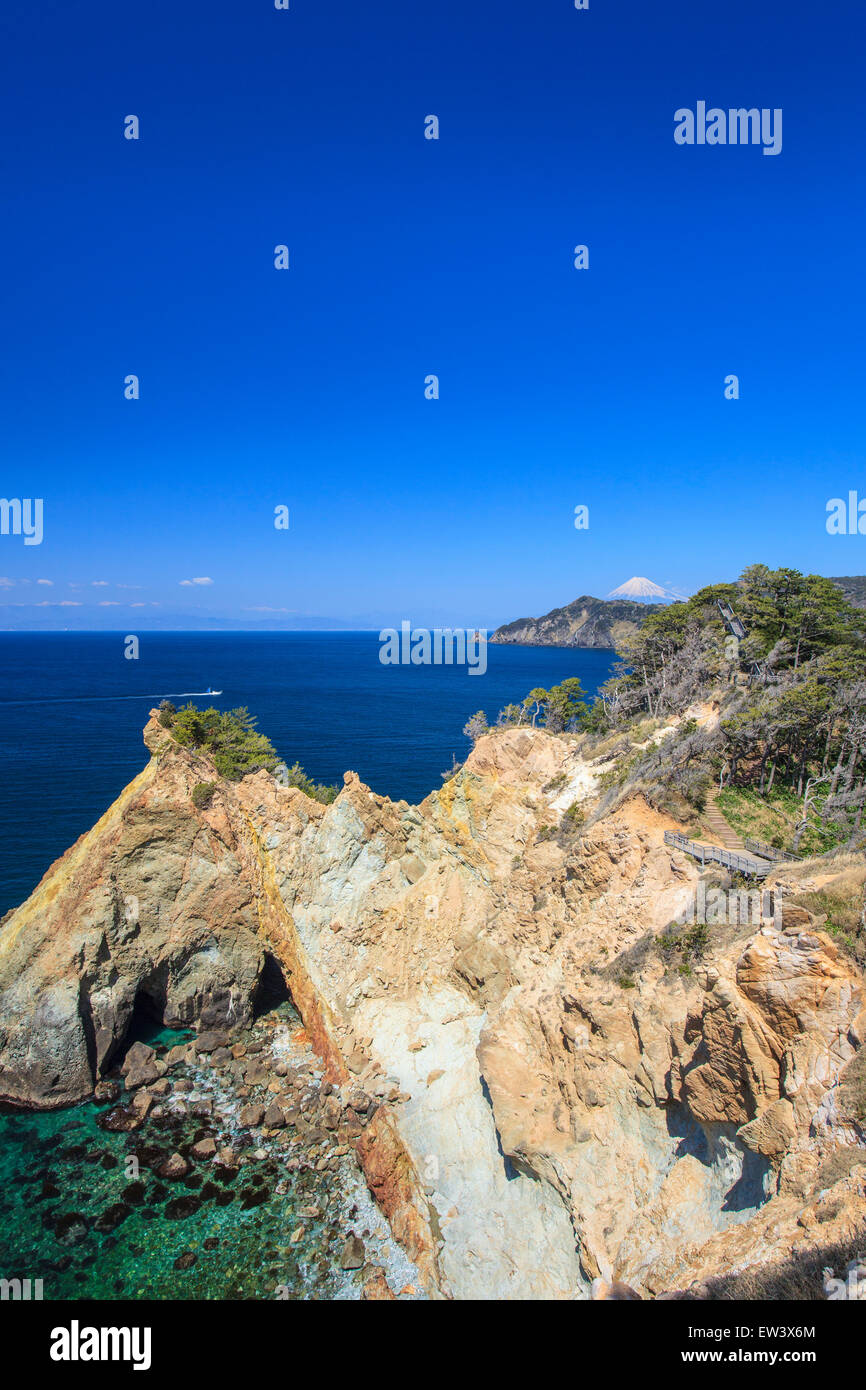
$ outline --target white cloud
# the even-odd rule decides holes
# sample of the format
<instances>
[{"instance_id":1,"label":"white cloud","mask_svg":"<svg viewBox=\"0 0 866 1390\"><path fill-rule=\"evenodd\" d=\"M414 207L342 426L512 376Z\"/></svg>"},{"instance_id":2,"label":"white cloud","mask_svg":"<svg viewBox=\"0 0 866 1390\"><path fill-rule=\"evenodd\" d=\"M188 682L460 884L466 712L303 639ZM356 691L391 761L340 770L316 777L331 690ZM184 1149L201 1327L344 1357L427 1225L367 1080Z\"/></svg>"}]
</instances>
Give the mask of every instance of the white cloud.
<instances>
[{"instance_id":1,"label":"white cloud","mask_svg":"<svg viewBox=\"0 0 866 1390\"><path fill-rule=\"evenodd\" d=\"M39 579L36 581L38 585L49 586L53 586L53 581L46 579Z\"/></svg>"},{"instance_id":2,"label":"white cloud","mask_svg":"<svg viewBox=\"0 0 866 1390\"><path fill-rule=\"evenodd\" d=\"M92 581L92 587L108 587L108 581Z\"/></svg>"},{"instance_id":3,"label":"white cloud","mask_svg":"<svg viewBox=\"0 0 866 1390\"><path fill-rule=\"evenodd\" d=\"M213 584L213 579L209 577L197 577L190 579L186 579L178 582L183 586L205 586Z\"/></svg>"},{"instance_id":4,"label":"white cloud","mask_svg":"<svg viewBox=\"0 0 866 1390\"><path fill-rule=\"evenodd\" d=\"M5 588L9 588L14 587L15 581L10 578L6 577L0 577L0 587Z\"/></svg>"}]
</instances>

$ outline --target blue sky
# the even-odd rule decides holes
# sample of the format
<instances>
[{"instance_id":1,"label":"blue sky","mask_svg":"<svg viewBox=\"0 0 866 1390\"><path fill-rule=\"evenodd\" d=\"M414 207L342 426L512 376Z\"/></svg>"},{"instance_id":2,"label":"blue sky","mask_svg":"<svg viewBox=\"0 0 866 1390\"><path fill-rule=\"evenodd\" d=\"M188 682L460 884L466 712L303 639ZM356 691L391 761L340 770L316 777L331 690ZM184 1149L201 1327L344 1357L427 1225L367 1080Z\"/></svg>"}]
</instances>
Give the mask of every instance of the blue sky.
<instances>
[{"instance_id":1,"label":"blue sky","mask_svg":"<svg viewBox=\"0 0 866 1390\"><path fill-rule=\"evenodd\" d=\"M262 0L76 6L7 0L1 27L9 70L0 96L4 134L4 444L0 496L45 499L43 544L0 535L0 626L187 626L207 620L378 626L403 619L494 624L609 590L636 573L689 592L758 560L833 574L863 573L866 537L826 535L826 500L866 486L863 443L864 366L862 8L851 3L591 3L441 0L435 6L295 0L287 13ZM783 108L784 149L676 146L673 112L697 104ZM589 245L590 270L574 270L572 247ZM140 376L141 400L123 399L126 374ZM276 244L290 246L291 270L274 270ZM140 141L123 139L123 118L140 117ZM575 505L590 506L589 531L574 530ZM424 140L426 115L440 116L440 140ZM273 528L275 505L290 507L289 531ZM724 400L727 374L740 376L740 400ZM440 376L440 400L424 400L424 379Z\"/></svg>"}]
</instances>

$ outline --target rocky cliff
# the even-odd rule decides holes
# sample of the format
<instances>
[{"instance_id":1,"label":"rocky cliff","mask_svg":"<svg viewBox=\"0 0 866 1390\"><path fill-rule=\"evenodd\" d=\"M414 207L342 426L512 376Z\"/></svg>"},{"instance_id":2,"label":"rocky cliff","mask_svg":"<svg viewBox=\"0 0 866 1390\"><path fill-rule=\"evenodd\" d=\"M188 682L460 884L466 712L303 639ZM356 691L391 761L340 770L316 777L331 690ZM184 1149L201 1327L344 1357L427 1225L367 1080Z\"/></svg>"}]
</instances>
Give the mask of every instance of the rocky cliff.
<instances>
[{"instance_id":1,"label":"rocky cliff","mask_svg":"<svg viewBox=\"0 0 866 1390\"><path fill-rule=\"evenodd\" d=\"M866 576L847 576L845 577L833 577L832 582L837 585L847 600L853 607L866 608Z\"/></svg>"},{"instance_id":2,"label":"rocky cliff","mask_svg":"<svg viewBox=\"0 0 866 1390\"><path fill-rule=\"evenodd\" d=\"M50 1108L79 1100L124 1056L130 1019L142 1000L165 1020L230 1031L250 1021L265 966L278 962L337 1095L362 1085L379 1103L356 1146L371 1189L432 1292L460 1298L587 1297L592 1278L624 1280L645 1297L692 1289L857 1238L866 1217L863 1113L850 1100L866 1029L861 974L807 911L786 905L772 922L717 927L695 968L673 969L657 943L667 924L692 901L700 869L664 845L663 831L675 823L635 797L593 820L601 766L584 761L579 743L530 729L504 730L481 739L459 775L417 807L379 797L349 772L337 801L325 807L263 772L219 787L206 810L193 807L192 788L216 775L206 760L177 745L152 717L144 734L152 760L93 829L53 866L30 898L0 927L0 1099L19 1105ZM840 873L866 878L863 864L797 866L796 891L823 886ZM587 815L581 832L562 813L577 801ZM783 871L773 882L784 904L788 890Z\"/></svg>"},{"instance_id":3,"label":"rocky cliff","mask_svg":"<svg viewBox=\"0 0 866 1390\"><path fill-rule=\"evenodd\" d=\"M634 634L652 609L643 603L627 600L603 600L588 596L584 596L563 607L555 609L542 617L520 619L500 627L492 635L489 641L505 644L546 645L615 649L626 638Z\"/></svg>"}]
</instances>

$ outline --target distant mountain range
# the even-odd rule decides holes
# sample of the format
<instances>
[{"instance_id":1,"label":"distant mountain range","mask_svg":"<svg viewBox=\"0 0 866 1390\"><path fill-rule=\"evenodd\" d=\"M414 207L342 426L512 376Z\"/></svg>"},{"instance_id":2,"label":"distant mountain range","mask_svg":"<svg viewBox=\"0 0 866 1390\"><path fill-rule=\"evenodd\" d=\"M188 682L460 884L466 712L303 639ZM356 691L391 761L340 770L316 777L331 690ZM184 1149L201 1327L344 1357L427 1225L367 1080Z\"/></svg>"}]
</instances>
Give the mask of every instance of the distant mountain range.
<instances>
[{"instance_id":1,"label":"distant mountain range","mask_svg":"<svg viewBox=\"0 0 866 1390\"><path fill-rule=\"evenodd\" d=\"M651 580L635 578L613 591L613 595L640 594L640 598L612 597L606 600L585 595L562 607L554 609L542 617L519 619L498 628L489 639L492 643L617 649L623 639L634 634L658 602L670 602L675 592L654 584ZM866 575L832 578L853 606L866 609Z\"/></svg>"}]
</instances>

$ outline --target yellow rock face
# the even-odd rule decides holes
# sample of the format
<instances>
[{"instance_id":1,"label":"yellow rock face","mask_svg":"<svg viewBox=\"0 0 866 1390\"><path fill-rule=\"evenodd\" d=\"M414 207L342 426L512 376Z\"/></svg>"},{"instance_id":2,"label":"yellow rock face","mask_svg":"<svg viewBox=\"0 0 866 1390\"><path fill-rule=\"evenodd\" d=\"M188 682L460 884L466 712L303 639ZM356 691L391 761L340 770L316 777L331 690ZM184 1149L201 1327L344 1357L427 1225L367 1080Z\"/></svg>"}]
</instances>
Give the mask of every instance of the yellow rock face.
<instances>
[{"instance_id":1,"label":"yellow rock face","mask_svg":"<svg viewBox=\"0 0 866 1390\"><path fill-rule=\"evenodd\" d=\"M279 958L311 1039L336 1086L378 1087L384 1104L360 1147L372 1189L431 1286L457 1297L587 1297L593 1277L650 1295L773 1258L773 1251L814 1239L822 1177L835 1162L839 1229L862 1215L863 1187L837 1156L855 1150L861 1137L835 1105L839 1076L864 1038L860 973L806 914L781 930L727 927L712 932L705 958L690 976L669 968L656 939L695 891L698 866L663 844L672 822L636 797L596 820L599 769L583 761L575 742L528 729L503 730L480 740L461 773L415 808L378 797L349 772L338 800L326 808L262 772L219 788L204 811L190 801L195 782L216 779L208 762L173 744L152 718L145 735L154 758L91 832L67 853L0 931L0 1099L49 1107L82 1098L122 1047L141 990L169 1022L244 1023L267 951ZM574 802L586 814L582 829L561 821Z\"/></svg>"}]
</instances>

